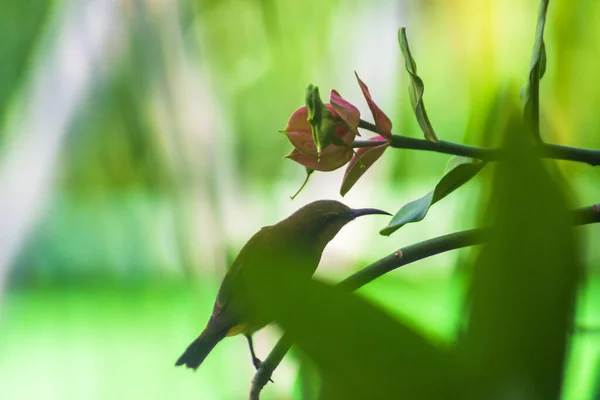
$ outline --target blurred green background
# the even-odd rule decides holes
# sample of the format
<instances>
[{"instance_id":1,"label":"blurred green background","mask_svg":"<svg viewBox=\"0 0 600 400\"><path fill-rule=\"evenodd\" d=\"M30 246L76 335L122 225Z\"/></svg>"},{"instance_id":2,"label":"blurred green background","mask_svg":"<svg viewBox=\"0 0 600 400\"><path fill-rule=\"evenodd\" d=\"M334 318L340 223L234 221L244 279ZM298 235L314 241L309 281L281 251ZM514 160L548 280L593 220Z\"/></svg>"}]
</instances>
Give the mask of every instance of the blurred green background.
<instances>
[{"instance_id":1,"label":"blurred green background","mask_svg":"<svg viewBox=\"0 0 600 400\"><path fill-rule=\"evenodd\" d=\"M392 118L395 133L417 137L422 136L409 104L406 75L396 37L398 27L406 26L411 49L425 84L425 100L433 126L442 139L480 145L494 145L497 140L481 130L495 91L525 84L534 36L538 1L356 0L345 1L299 0L105 0L93 2L77 0L2 0L0 7L0 399L246 399L253 370L243 337L224 340L195 374L172 364L206 323L221 277L245 241L262 226L272 224L308 202L323 198L337 199L343 170L315 175L295 201L288 200L304 179L304 168L281 157L292 148L279 130L302 101L307 83L319 84L323 94L333 87L370 117L352 71L357 71L382 109ZM577 2L551 1L546 32L548 64L541 91L543 136L550 143L599 148L600 60L600 3L592 0ZM473 260L473 250L467 249L427 259L382 278L359 291L432 338L452 340L463 292L456 271ZM377 233L387 222L374 218L353 222L329 245L317 275L334 282L402 246L475 225L487 171L433 208L426 219L385 238ZM391 212L429 191L443 171L449 156L404 150L387 152L343 200L349 206L382 208ZM599 227L581 228L589 279L581 298L564 395L566 399L592 399L600 372L600 328ZM579 163L558 163L571 185L573 207L599 202L598 171ZM299 399L296 360L289 355L263 393L266 399ZM259 356L265 357L280 333L269 327L255 336Z\"/></svg>"}]
</instances>

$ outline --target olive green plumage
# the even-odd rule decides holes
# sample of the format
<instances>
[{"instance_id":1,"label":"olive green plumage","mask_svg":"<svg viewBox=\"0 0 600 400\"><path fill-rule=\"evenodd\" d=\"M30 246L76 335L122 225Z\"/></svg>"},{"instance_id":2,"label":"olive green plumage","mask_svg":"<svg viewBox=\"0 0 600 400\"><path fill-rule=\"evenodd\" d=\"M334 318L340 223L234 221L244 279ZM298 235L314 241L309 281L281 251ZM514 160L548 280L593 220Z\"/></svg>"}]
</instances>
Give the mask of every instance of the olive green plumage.
<instances>
[{"instance_id":1,"label":"olive green plumage","mask_svg":"<svg viewBox=\"0 0 600 400\"><path fill-rule=\"evenodd\" d=\"M324 248L335 236L344 225L359 216L373 214L390 214L376 209L352 209L337 201L321 200L306 205L287 218L274 225L265 227L255 234L242 248L222 282L214 305L212 314L204 330L199 337L195 339L177 361L175 365L183 365L196 370L222 338L242 333L248 338L254 366L258 368L260 361L255 357L250 335L271 322L254 313L248 306L243 295L237 290L232 290L232 280L239 276L241 269L246 271L268 264L268 268L286 268L301 278L310 279L317 268Z\"/></svg>"}]
</instances>

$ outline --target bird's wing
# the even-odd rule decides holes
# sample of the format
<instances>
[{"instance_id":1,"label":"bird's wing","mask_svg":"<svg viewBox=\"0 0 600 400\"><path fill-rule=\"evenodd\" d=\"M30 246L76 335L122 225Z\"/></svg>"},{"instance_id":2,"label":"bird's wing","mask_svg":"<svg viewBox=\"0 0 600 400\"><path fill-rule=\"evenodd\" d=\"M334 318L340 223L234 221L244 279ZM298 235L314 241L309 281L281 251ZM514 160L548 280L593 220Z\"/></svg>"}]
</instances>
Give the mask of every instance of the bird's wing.
<instances>
[{"instance_id":1,"label":"bird's wing","mask_svg":"<svg viewBox=\"0 0 600 400\"><path fill-rule=\"evenodd\" d=\"M260 262L261 259L270 258L268 253L275 247L275 243L270 243L271 239L269 233L271 227L264 227L254 235L253 235L240 251L223 280L219 289L209 324L216 329L231 329L242 322L235 311L231 309L231 303L235 301L236 295L232 289L233 279L239 272L241 268L250 268L253 263Z\"/></svg>"},{"instance_id":2,"label":"bird's wing","mask_svg":"<svg viewBox=\"0 0 600 400\"><path fill-rule=\"evenodd\" d=\"M249 316L253 319L252 310L248 309L248 304L243 295L243 287L232 288L233 281L243 268L246 272L259 266L265 267L264 263L268 262L276 264L267 268L284 268L288 271L300 271L301 276L310 278L319 262L320 254L304 246L302 242L297 240L292 236L275 233L271 225L263 228L252 237L241 250L225 277L218 292L209 324L221 329L232 328L243 323L248 324L251 330L260 328L270 322L261 320L241 321ZM243 280L238 280L235 285L244 285ZM243 314L243 318L238 314Z\"/></svg>"}]
</instances>

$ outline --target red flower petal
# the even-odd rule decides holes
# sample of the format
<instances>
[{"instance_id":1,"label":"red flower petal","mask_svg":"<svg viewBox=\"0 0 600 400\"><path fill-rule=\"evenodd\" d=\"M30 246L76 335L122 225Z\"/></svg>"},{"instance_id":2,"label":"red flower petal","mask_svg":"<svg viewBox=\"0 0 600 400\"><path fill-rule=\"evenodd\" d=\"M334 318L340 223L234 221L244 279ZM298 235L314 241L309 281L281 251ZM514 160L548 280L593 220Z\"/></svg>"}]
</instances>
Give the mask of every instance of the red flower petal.
<instances>
[{"instance_id":1,"label":"red flower petal","mask_svg":"<svg viewBox=\"0 0 600 400\"><path fill-rule=\"evenodd\" d=\"M380 145L360 148L356 150L356 154L352 158L347 167L340 190L341 196L344 196L354 185L359 179L381 156L389 145L386 138L382 136L377 136L370 139L369 140L384 142Z\"/></svg>"},{"instance_id":2,"label":"red flower petal","mask_svg":"<svg viewBox=\"0 0 600 400\"><path fill-rule=\"evenodd\" d=\"M387 116L376 104L372 99L368 87L363 83L355 71L355 75L365 98L373 116L378 133L387 139L391 139L391 134L392 124L390 120Z\"/></svg>"},{"instance_id":3,"label":"red flower petal","mask_svg":"<svg viewBox=\"0 0 600 400\"><path fill-rule=\"evenodd\" d=\"M302 153L295 148L293 149L291 153L285 156L286 157L308 168L315 170L326 172L335 170L348 163L352 157L353 153L352 150L339 146L335 146L337 149L330 151L326 154L324 151L318 160L316 154L312 155ZM332 146L328 146L327 150L334 146Z\"/></svg>"},{"instance_id":4,"label":"red flower petal","mask_svg":"<svg viewBox=\"0 0 600 400\"><path fill-rule=\"evenodd\" d=\"M292 145L302 153L309 155L317 155L317 150L312 135L311 127L307 120L308 110L304 105L295 111L290 118L286 127L281 132L285 133ZM341 139L350 147L354 141L355 135L346 125L340 124L335 130L334 134ZM331 144L324 149L321 154L326 154L337 148L344 147L337 145ZM330 104L325 104L336 116L338 115Z\"/></svg>"},{"instance_id":5,"label":"red flower petal","mask_svg":"<svg viewBox=\"0 0 600 400\"><path fill-rule=\"evenodd\" d=\"M360 119L360 113L358 109L353 105L341 97L337 91L332 89L330 93L330 102L334 112L341 117L344 122L349 129L356 135L360 136L358 131L358 127Z\"/></svg>"},{"instance_id":6,"label":"red flower petal","mask_svg":"<svg viewBox=\"0 0 600 400\"><path fill-rule=\"evenodd\" d=\"M306 106L303 106L295 111L290 118L286 127L281 132L285 133L293 146L304 154L316 154L316 147L313 140L312 135L311 127L307 120L308 112Z\"/></svg>"}]
</instances>

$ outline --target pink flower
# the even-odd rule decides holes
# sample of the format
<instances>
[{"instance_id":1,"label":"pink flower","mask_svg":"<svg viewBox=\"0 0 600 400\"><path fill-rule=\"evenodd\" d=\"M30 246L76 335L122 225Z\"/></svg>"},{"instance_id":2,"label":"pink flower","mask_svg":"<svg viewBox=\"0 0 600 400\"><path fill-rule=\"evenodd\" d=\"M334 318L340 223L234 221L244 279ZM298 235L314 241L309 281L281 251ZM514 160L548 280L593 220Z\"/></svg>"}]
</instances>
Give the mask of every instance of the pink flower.
<instances>
[{"instance_id":1,"label":"pink flower","mask_svg":"<svg viewBox=\"0 0 600 400\"><path fill-rule=\"evenodd\" d=\"M379 135L369 139L374 145L367 147L361 147L354 152L352 148L355 138L359 133L360 113L356 107L341 97L337 91L331 90L329 104L323 104L320 98L318 88L312 85L307 87L306 105L296 110L290 118L284 132L294 147L291 153L286 156L307 168L307 175L304 186L313 170L324 171L331 171L348 164L342 183L340 192L343 197L362 176L383 154L390 145L392 138L392 123L385 113L381 110L373 100L368 88L355 73L359 85L375 121L376 130Z\"/></svg>"},{"instance_id":2,"label":"pink flower","mask_svg":"<svg viewBox=\"0 0 600 400\"><path fill-rule=\"evenodd\" d=\"M357 108L342 98L337 91L331 90L330 104L324 104L331 113L324 118L333 118L334 123L330 126L334 129L332 143L323 148L319 155L313 136L310 123L308 121L308 111L306 106L301 107L292 114L285 129L282 130L287 136L294 148L286 157L291 159L308 168L320 171L332 171L348 163L353 155L352 144L358 132L358 125L360 118L360 114Z\"/></svg>"}]
</instances>

